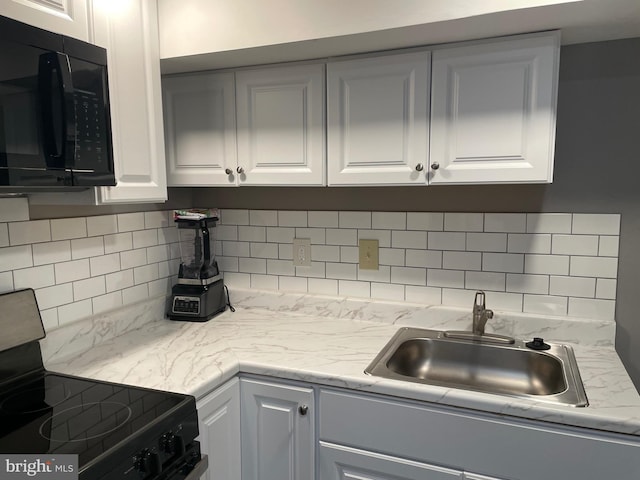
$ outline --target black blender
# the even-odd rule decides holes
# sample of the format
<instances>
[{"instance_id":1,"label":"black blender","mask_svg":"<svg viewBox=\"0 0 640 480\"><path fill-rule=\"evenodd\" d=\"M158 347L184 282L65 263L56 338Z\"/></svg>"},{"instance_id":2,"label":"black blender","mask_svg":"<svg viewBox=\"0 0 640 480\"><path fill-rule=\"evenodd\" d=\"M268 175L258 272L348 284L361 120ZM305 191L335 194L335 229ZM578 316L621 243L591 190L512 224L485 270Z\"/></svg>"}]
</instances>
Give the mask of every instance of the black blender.
<instances>
[{"instance_id":1,"label":"black blender","mask_svg":"<svg viewBox=\"0 0 640 480\"><path fill-rule=\"evenodd\" d=\"M171 320L194 321L203 322L224 311L227 304L222 273L219 271L214 252L214 238L212 231L218 219L217 215L195 219L176 216L175 221L178 228L181 259L177 284L173 286L168 316Z\"/></svg>"}]
</instances>

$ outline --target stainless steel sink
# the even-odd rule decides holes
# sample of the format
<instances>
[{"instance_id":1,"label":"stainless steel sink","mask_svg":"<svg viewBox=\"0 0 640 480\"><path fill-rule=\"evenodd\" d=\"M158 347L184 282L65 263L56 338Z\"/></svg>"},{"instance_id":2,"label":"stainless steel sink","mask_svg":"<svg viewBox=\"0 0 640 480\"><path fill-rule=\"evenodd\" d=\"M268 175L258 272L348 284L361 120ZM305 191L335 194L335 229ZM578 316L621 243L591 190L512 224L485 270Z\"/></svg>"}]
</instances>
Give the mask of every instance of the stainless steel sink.
<instances>
[{"instance_id":1,"label":"stainless steel sink","mask_svg":"<svg viewBox=\"0 0 640 480\"><path fill-rule=\"evenodd\" d=\"M500 394L571 406L588 406L587 400L571 346L550 343L550 349L543 351L533 350L525 346L525 342L517 341L510 345L485 343L481 339L468 340L445 337L444 332L413 328L401 328L366 369L365 373L386 378Z\"/></svg>"}]
</instances>

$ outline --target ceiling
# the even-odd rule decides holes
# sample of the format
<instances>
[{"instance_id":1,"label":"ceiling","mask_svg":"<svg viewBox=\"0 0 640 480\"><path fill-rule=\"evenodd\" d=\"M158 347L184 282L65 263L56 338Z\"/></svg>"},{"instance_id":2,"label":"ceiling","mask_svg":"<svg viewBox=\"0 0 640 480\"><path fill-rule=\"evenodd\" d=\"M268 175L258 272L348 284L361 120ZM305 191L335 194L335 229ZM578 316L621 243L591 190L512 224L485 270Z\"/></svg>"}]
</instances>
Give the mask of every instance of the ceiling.
<instances>
[{"instance_id":1,"label":"ceiling","mask_svg":"<svg viewBox=\"0 0 640 480\"><path fill-rule=\"evenodd\" d=\"M329 57L422 45L431 45L560 28L564 45L636 37L640 37L640 0L482 0L405 0L399 3L386 0L271 0L262 4L272 8L256 12L256 3L251 0L160 0L160 40L162 73L197 71ZM295 9L281 10L286 5ZM363 8L365 4L370 7L369 11Z\"/></svg>"}]
</instances>

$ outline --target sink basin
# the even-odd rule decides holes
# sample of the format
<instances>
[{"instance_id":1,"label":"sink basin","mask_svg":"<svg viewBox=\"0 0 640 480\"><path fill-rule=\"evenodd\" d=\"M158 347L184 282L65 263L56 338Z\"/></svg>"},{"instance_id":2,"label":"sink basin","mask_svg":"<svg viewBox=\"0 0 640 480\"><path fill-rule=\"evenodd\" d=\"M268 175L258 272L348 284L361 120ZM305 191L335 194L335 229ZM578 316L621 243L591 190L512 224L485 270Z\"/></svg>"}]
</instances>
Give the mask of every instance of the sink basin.
<instances>
[{"instance_id":1,"label":"sink basin","mask_svg":"<svg viewBox=\"0 0 640 480\"><path fill-rule=\"evenodd\" d=\"M401 328L366 369L364 373L387 378L506 395L571 406L588 406L587 400L571 346L550 343L550 350L540 351L527 348L523 342L517 341L510 345L485 343L481 341L446 338L443 332L413 328Z\"/></svg>"}]
</instances>

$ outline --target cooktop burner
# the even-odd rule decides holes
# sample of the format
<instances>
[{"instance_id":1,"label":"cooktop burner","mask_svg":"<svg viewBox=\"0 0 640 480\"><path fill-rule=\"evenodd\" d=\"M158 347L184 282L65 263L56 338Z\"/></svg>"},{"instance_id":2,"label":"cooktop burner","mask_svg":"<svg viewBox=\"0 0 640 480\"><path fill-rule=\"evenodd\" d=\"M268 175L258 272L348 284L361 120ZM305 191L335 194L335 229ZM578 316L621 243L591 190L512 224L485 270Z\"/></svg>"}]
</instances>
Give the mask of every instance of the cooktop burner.
<instances>
[{"instance_id":1,"label":"cooktop burner","mask_svg":"<svg viewBox=\"0 0 640 480\"><path fill-rule=\"evenodd\" d=\"M84 379L46 372L42 372L27 381L22 378L18 387L1 392L0 397L0 453L42 453L77 454L81 465L98 456L184 401L184 396L171 393Z\"/></svg>"}]
</instances>

